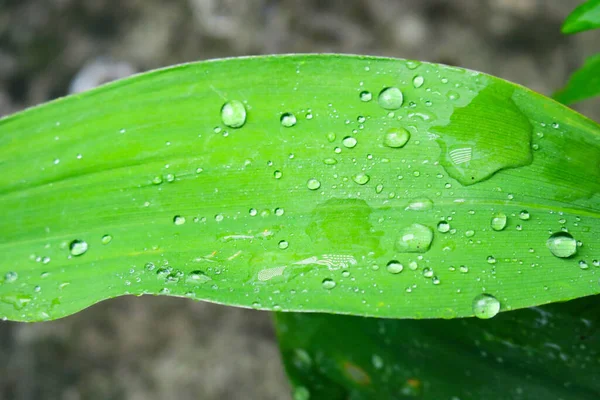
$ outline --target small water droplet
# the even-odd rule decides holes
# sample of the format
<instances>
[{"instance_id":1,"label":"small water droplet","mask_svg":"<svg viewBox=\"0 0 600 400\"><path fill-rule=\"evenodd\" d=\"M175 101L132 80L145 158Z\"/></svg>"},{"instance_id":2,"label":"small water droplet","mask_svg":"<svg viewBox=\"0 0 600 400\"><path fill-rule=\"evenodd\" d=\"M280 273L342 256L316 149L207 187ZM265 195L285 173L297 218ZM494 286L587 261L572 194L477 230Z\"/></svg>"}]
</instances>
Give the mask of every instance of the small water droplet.
<instances>
[{"instance_id":1,"label":"small water droplet","mask_svg":"<svg viewBox=\"0 0 600 400\"><path fill-rule=\"evenodd\" d=\"M506 228L507 222L507 216L503 213L498 213L492 218L491 223L491 228L496 231L501 231Z\"/></svg>"},{"instance_id":2,"label":"small water droplet","mask_svg":"<svg viewBox=\"0 0 600 400\"><path fill-rule=\"evenodd\" d=\"M369 175L365 174L364 172L360 172L352 177L353 181L358 184L360 185L364 185L368 183L370 179Z\"/></svg>"},{"instance_id":3,"label":"small water droplet","mask_svg":"<svg viewBox=\"0 0 600 400\"><path fill-rule=\"evenodd\" d=\"M186 221L185 217L179 215L175 215L173 219L173 223L176 225L181 225L185 224Z\"/></svg>"},{"instance_id":4,"label":"small water droplet","mask_svg":"<svg viewBox=\"0 0 600 400\"><path fill-rule=\"evenodd\" d=\"M552 234L547 240L546 244L551 253L555 256L561 258L567 258L573 256L577 251L577 243L573 236L567 232L561 232L563 231Z\"/></svg>"},{"instance_id":5,"label":"small water droplet","mask_svg":"<svg viewBox=\"0 0 600 400\"><path fill-rule=\"evenodd\" d=\"M449 223L446 221L440 221L437 225L437 227L438 231L442 233L446 233L450 231L451 228Z\"/></svg>"},{"instance_id":6,"label":"small water droplet","mask_svg":"<svg viewBox=\"0 0 600 400\"><path fill-rule=\"evenodd\" d=\"M472 309L474 314L477 318L484 319L488 319L493 317L497 315L500 310L500 303L494 296L487 294L480 294L474 298L472 305Z\"/></svg>"},{"instance_id":7,"label":"small water droplet","mask_svg":"<svg viewBox=\"0 0 600 400\"><path fill-rule=\"evenodd\" d=\"M434 204L433 205L433 201L427 198L417 198L419 199L415 199L411 200L405 210L418 211L427 211L432 209Z\"/></svg>"},{"instance_id":8,"label":"small water droplet","mask_svg":"<svg viewBox=\"0 0 600 400\"><path fill-rule=\"evenodd\" d=\"M486 259L489 264L495 264L497 261L495 257L493 256L488 256L487 259Z\"/></svg>"},{"instance_id":9,"label":"small water droplet","mask_svg":"<svg viewBox=\"0 0 600 400\"><path fill-rule=\"evenodd\" d=\"M346 136L342 141L342 143L345 147L349 148L353 148L357 145L357 141L354 137L350 136Z\"/></svg>"},{"instance_id":10,"label":"small water droplet","mask_svg":"<svg viewBox=\"0 0 600 400\"><path fill-rule=\"evenodd\" d=\"M580 260L579 263L578 262L580 268L584 270L589 268L589 266L587 262L583 260Z\"/></svg>"},{"instance_id":11,"label":"small water droplet","mask_svg":"<svg viewBox=\"0 0 600 400\"><path fill-rule=\"evenodd\" d=\"M398 238L396 239L395 246L396 250L400 252L416 252L423 253L428 251L431 245L433 238L433 233L432 229L421 224L416 223L407 227L400 229Z\"/></svg>"},{"instance_id":12,"label":"small water droplet","mask_svg":"<svg viewBox=\"0 0 600 400\"><path fill-rule=\"evenodd\" d=\"M410 138L410 134L409 131L403 128L390 128L385 134L383 142L385 146L392 148L400 148L406 145Z\"/></svg>"},{"instance_id":13,"label":"small water droplet","mask_svg":"<svg viewBox=\"0 0 600 400\"><path fill-rule=\"evenodd\" d=\"M152 179L152 183L155 185L160 185L163 181L163 180L162 176L156 176Z\"/></svg>"},{"instance_id":14,"label":"small water droplet","mask_svg":"<svg viewBox=\"0 0 600 400\"><path fill-rule=\"evenodd\" d=\"M424 83L424 79L422 76L418 75L416 75L413 79L413 86L416 88L421 88Z\"/></svg>"},{"instance_id":15,"label":"small water droplet","mask_svg":"<svg viewBox=\"0 0 600 400\"><path fill-rule=\"evenodd\" d=\"M289 247L289 243L285 240L280 240L278 244L279 249L285 250L286 249Z\"/></svg>"},{"instance_id":16,"label":"small water droplet","mask_svg":"<svg viewBox=\"0 0 600 400\"><path fill-rule=\"evenodd\" d=\"M368 102L372 100L372 93L368 91L361 91L359 95L361 101L366 102Z\"/></svg>"},{"instance_id":17,"label":"small water droplet","mask_svg":"<svg viewBox=\"0 0 600 400\"><path fill-rule=\"evenodd\" d=\"M83 255L88 249L88 243L82 240L73 240L70 244L69 246L70 252L72 256L78 256Z\"/></svg>"},{"instance_id":18,"label":"small water droplet","mask_svg":"<svg viewBox=\"0 0 600 400\"><path fill-rule=\"evenodd\" d=\"M423 269L423 276L427 278L429 278L433 277L434 273L433 269L427 267Z\"/></svg>"},{"instance_id":19,"label":"small water droplet","mask_svg":"<svg viewBox=\"0 0 600 400\"><path fill-rule=\"evenodd\" d=\"M281 171L279 170L274 171L274 175L273 173L275 179L281 179L282 175L283 175Z\"/></svg>"},{"instance_id":20,"label":"small water droplet","mask_svg":"<svg viewBox=\"0 0 600 400\"><path fill-rule=\"evenodd\" d=\"M322 287L325 289L329 290L333 289L336 285L336 283L333 279L327 278L322 281Z\"/></svg>"},{"instance_id":21,"label":"small water droplet","mask_svg":"<svg viewBox=\"0 0 600 400\"><path fill-rule=\"evenodd\" d=\"M281 115L280 120L282 126L287 128L292 127L296 125L297 120L294 114L290 113L285 113Z\"/></svg>"},{"instance_id":22,"label":"small water droplet","mask_svg":"<svg viewBox=\"0 0 600 400\"><path fill-rule=\"evenodd\" d=\"M229 127L234 128L240 128L245 124L247 115L246 109L244 105L241 101L236 100L232 100L227 102L222 106L221 111L221 117L223 124Z\"/></svg>"},{"instance_id":23,"label":"small water droplet","mask_svg":"<svg viewBox=\"0 0 600 400\"><path fill-rule=\"evenodd\" d=\"M399 88L393 87L383 88L378 97L378 102L381 107L387 110L394 110L398 109L402 106L403 102L403 95Z\"/></svg>"},{"instance_id":24,"label":"small water droplet","mask_svg":"<svg viewBox=\"0 0 600 400\"><path fill-rule=\"evenodd\" d=\"M224 216L222 214L219 214L215 215L215 221L218 222L222 222L224 220Z\"/></svg>"},{"instance_id":25,"label":"small water droplet","mask_svg":"<svg viewBox=\"0 0 600 400\"><path fill-rule=\"evenodd\" d=\"M109 244L112 240L114 238L109 234L107 234L103 236L102 235L101 242L104 246L105 245Z\"/></svg>"},{"instance_id":26,"label":"small water droplet","mask_svg":"<svg viewBox=\"0 0 600 400\"><path fill-rule=\"evenodd\" d=\"M275 215L278 216L282 216L284 213L284 209L282 208L276 208L274 211Z\"/></svg>"},{"instance_id":27,"label":"small water droplet","mask_svg":"<svg viewBox=\"0 0 600 400\"><path fill-rule=\"evenodd\" d=\"M383 184L378 184L376 187L376 193L379 194L383 191L384 187Z\"/></svg>"},{"instance_id":28,"label":"small water droplet","mask_svg":"<svg viewBox=\"0 0 600 400\"><path fill-rule=\"evenodd\" d=\"M386 266L386 270L391 273L393 274L397 274L403 271L404 266L398 261L397 260L393 260L389 262L388 262Z\"/></svg>"},{"instance_id":29,"label":"small water droplet","mask_svg":"<svg viewBox=\"0 0 600 400\"><path fill-rule=\"evenodd\" d=\"M463 265L462 265L459 267L459 271L462 273L467 273L469 272L469 268L467 266Z\"/></svg>"},{"instance_id":30,"label":"small water droplet","mask_svg":"<svg viewBox=\"0 0 600 400\"><path fill-rule=\"evenodd\" d=\"M308 189L312 190L316 190L320 188L321 184L317 179L312 178L307 181L307 185Z\"/></svg>"},{"instance_id":31,"label":"small water droplet","mask_svg":"<svg viewBox=\"0 0 600 400\"><path fill-rule=\"evenodd\" d=\"M209 276L206 275L206 273L200 270L196 270L189 273L186 278L186 282L191 283L203 283L212 280Z\"/></svg>"},{"instance_id":32,"label":"small water droplet","mask_svg":"<svg viewBox=\"0 0 600 400\"><path fill-rule=\"evenodd\" d=\"M4 275L4 279L5 283L11 283L15 282L18 278L18 273L13 271L9 271Z\"/></svg>"},{"instance_id":33,"label":"small water droplet","mask_svg":"<svg viewBox=\"0 0 600 400\"><path fill-rule=\"evenodd\" d=\"M465 236L468 237L473 237L475 235L475 231L473 230L469 230L465 231Z\"/></svg>"},{"instance_id":34,"label":"small water droplet","mask_svg":"<svg viewBox=\"0 0 600 400\"><path fill-rule=\"evenodd\" d=\"M330 142L334 142L336 139L336 133L334 132L328 132L326 136L328 141Z\"/></svg>"},{"instance_id":35,"label":"small water droplet","mask_svg":"<svg viewBox=\"0 0 600 400\"><path fill-rule=\"evenodd\" d=\"M252 216L256 216L258 213L257 209L253 208L252 207L249 211L249 215Z\"/></svg>"}]
</instances>

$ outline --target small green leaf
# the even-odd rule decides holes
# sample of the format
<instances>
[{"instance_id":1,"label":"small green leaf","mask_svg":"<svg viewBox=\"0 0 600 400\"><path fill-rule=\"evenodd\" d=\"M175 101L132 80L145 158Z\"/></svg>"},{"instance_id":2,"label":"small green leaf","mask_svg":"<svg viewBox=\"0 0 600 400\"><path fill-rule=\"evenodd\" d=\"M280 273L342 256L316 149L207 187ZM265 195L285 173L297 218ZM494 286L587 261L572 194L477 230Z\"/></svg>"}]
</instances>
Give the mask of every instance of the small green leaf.
<instances>
[{"instance_id":1,"label":"small green leaf","mask_svg":"<svg viewBox=\"0 0 600 400\"><path fill-rule=\"evenodd\" d=\"M415 398L426 400L451 399L479 399L494 400L513 399L536 400L540 399L593 400L600 398L600 381L597 376L600 365L600 332L598 296L570 302L504 313L490 321L477 319L433 320L391 320L320 314L276 313L276 326L285 368L293 386L294 398L340 400L387 400Z\"/></svg>"},{"instance_id":2,"label":"small green leaf","mask_svg":"<svg viewBox=\"0 0 600 400\"><path fill-rule=\"evenodd\" d=\"M600 293L596 264L600 258L600 127L575 111L520 86L481 73L448 66L395 59L331 55L293 55L230 59L188 64L142 74L0 119L0 317L22 321L55 320L105 299L128 294L172 295L258 309L331 312L398 318L422 318L479 316Z\"/></svg>"},{"instance_id":3,"label":"small green leaf","mask_svg":"<svg viewBox=\"0 0 600 400\"><path fill-rule=\"evenodd\" d=\"M597 54L588 58L583 66L572 74L566 86L561 90L554 94L555 99L565 104L570 104L591 98L596 97L600 95L600 54Z\"/></svg>"},{"instance_id":4,"label":"small green leaf","mask_svg":"<svg viewBox=\"0 0 600 400\"><path fill-rule=\"evenodd\" d=\"M600 0L589 0L579 6L567 17L562 26L561 31L566 34L571 34L598 28L600 27Z\"/></svg>"}]
</instances>

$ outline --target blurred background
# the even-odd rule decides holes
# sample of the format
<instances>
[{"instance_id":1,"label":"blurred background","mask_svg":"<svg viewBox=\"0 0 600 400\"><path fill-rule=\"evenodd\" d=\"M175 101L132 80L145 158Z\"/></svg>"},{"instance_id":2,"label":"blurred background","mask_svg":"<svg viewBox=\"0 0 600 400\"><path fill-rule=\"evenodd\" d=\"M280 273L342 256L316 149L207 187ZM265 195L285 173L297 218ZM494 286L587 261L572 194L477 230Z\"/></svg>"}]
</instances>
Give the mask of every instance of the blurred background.
<instances>
[{"instance_id":1,"label":"blurred background","mask_svg":"<svg viewBox=\"0 0 600 400\"><path fill-rule=\"evenodd\" d=\"M548 95L558 89L587 56L600 51L600 35L595 31L568 37L560 35L560 23L581 0L94 0L0 0L0 116L137 72L178 63L214 58L256 54L310 52L354 53L429 60L483 71L521 84ZM71 400L88 399L291 399L283 371L269 314L177 299L145 296L140 298L126 297L103 302L64 320L37 324L0 322L0 400L51 399ZM600 101L594 100L575 107L588 116L600 121Z\"/></svg>"}]
</instances>

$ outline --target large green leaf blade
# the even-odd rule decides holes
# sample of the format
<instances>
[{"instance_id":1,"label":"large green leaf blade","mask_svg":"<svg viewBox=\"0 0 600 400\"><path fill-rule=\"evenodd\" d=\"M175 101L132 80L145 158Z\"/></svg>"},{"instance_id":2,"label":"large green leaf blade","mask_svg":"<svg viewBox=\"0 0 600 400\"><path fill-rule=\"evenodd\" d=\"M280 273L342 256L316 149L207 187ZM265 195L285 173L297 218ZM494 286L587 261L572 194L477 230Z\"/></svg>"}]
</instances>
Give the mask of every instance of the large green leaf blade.
<instances>
[{"instance_id":1,"label":"large green leaf blade","mask_svg":"<svg viewBox=\"0 0 600 400\"><path fill-rule=\"evenodd\" d=\"M588 58L583 66L572 74L566 86L554 95L555 99L565 104L571 104L591 98L596 97L600 95L600 54Z\"/></svg>"},{"instance_id":2,"label":"large green leaf blade","mask_svg":"<svg viewBox=\"0 0 600 400\"><path fill-rule=\"evenodd\" d=\"M566 19L561 27L561 31L566 34L571 34L598 28L600 27L600 0L588 0L576 8Z\"/></svg>"},{"instance_id":3,"label":"large green leaf blade","mask_svg":"<svg viewBox=\"0 0 600 400\"><path fill-rule=\"evenodd\" d=\"M600 382L597 378L600 361L598 306L596 297L505 313L488 322L476 319L434 320L394 320L307 313L276 313L276 325L285 367L293 385L295 399L396 399L417 398L425 400L442 399L511 399L534 400L540 399L591 400L600 397Z\"/></svg>"},{"instance_id":4,"label":"large green leaf blade","mask_svg":"<svg viewBox=\"0 0 600 400\"><path fill-rule=\"evenodd\" d=\"M556 102L518 86L484 74L433 64L356 56L302 55L235 59L189 64L144 74L20 113L0 121L0 279L0 317L26 321L53 319L73 313L100 300L126 294L166 294L254 308L347 313L402 318L455 317L473 315L473 300L484 292L497 297L503 311L598 293L600 158L599 126ZM220 116L224 102L236 100L244 103L248 118L240 128L225 127ZM546 244L549 237L566 230L575 239L558 242L568 258L555 257ZM507 216L506 228L496 231L490 223L499 213ZM390 87L401 89L404 99L399 109L397 91L389 91L378 101L379 92ZM228 118L239 116L239 103L234 102ZM407 131L411 138L399 148Z\"/></svg>"}]
</instances>

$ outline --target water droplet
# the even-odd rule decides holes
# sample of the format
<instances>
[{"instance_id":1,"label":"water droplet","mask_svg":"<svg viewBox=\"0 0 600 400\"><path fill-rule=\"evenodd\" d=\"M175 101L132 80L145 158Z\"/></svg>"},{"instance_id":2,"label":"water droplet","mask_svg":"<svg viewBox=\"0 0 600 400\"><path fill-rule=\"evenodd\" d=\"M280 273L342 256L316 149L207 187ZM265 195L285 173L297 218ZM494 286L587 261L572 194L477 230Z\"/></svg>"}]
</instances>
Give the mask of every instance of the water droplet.
<instances>
[{"instance_id":1,"label":"water droplet","mask_svg":"<svg viewBox=\"0 0 600 400\"><path fill-rule=\"evenodd\" d=\"M406 63L406 67L411 70L413 70L420 66L421 64L421 62L417 60L407 60Z\"/></svg>"},{"instance_id":2,"label":"water droplet","mask_svg":"<svg viewBox=\"0 0 600 400\"><path fill-rule=\"evenodd\" d=\"M281 115L280 120L282 126L287 128L292 127L296 125L297 120L294 114L290 113L285 113Z\"/></svg>"},{"instance_id":3,"label":"water droplet","mask_svg":"<svg viewBox=\"0 0 600 400\"><path fill-rule=\"evenodd\" d=\"M383 142L385 146L392 148L400 148L406 145L410 138L410 134L409 131L403 128L390 128L385 135Z\"/></svg>"},{"instance_id":4,"label":"water droplet","mask_svg":"<svg viewBox=\"0 0 600 400\"><path fill-rule=\"evenodd\" d=\"M423 269L423 276L427 278L429 278L433 277L434 273L433 269L427 267Z\"/></svg>"},{"instance_id":5,"label":"water droplet","mask_svg":"<svg viewBox=\"0 0 600 400\"><path fill-rule=\"evenodd\" d=\"M173 219L173 223L176 225L181 225L185 224L186 220L185 217L178 215L176 215Z\"/></svg>"},{"instance_id":6,"label":"water droplet","mask_svg":"<svg viewBox=\"0 0 600 400\"><path fill-rule=\"evenodd\" d=\"M353 181L358 184L360 185L364 185L368 183L370 179L369 175L365 174L364 172L360 172L352 177Z\"/></svg>"},{"instance_id":7,"label":"water droplet","mask_svg":"<svg viewBox=\"0 0 600 400\"><path fill-rule=\"evenodd\" d=\"M588 263L584 260L580 260L579 263L578 262L580 268L585 270L586 269L590 268L589 267Z\"/></svg>"},{"instance_id":8,"label":"water droplet","mask_svg":"<svg viewBox=\"0 0 600 400\"><path fill-rule=\"evenodd\" d=\"M403 95L399 88L393 87L383 88L378 97L378 102L381 107L387 110L395 110L401 107L403 103Z\"/></svg>"},{"instance_id":9,"label":"water droplet","mask_svg":"<svg viewBox=\"0 0 600 400\"><path fill-rule=\"evenodd\" d=\"M218 222L222 222L224 220L224 216L222 214L219 214L215 215L215 221Z\"/></svg>"},{"instance_id":10,"label":"water droplet","mask_svg":"<svg viewBox=\"0 0 600 400\"><path fill-rule=\"evenodd\" d=\"M103 236L102 235L101 242L104 246L105 245L109 244L112 240L114 238L109 234L107 234Z\"/></svg>"},{"instance_id":11,"label":"water droplet","mask_svg":"<svg viewBox=\"0 0 600 400\"><path fill-rule=\"evenodd\" d=\"M357 141L354 137L348 136L342 140L342 143L345 147L349 148L353 148L357 145Z\"/></svg>"},{"instance_id":12,"label":"water droplet","mask_svg":"<svg viewBox=\"0 0 600 400\"><path fill-rule=\"evenodd\" d=\"M415 199L411 200L407 207L406 206L405 210L418 211L424 211L431 210L433 207L433 203L430 199L424 198L418 198L420 199Z\"/></svg>"},{"instance_id":13,"label":"water droplet","mask_svg":"<svg viewBox=\"0 0 600 400\"><path fill-rule=\"evenodd\" d=\"M334 132L328 132L326 136L328 141L330 142L334 142L336 139L336 133Z\"/></svg>"},{"instance_id":14,"label":"water droplet","mask_svg":"<svg viewBox=\"0 0 600 400\"><path fill-rule=\"evenodd\" d=\"M440 221L437 225L437 227L438 231L442 233L446 233L450 231L451 228L449 223L446 221Z\"/></svg>"},{"instance_id":15,"label":"water droplet","mask_svg":"<svg viewBox=\"0 0 600 400\"><path fill-rule=\"evenodd\" d=\"M422 76L418 75L413 78L413 86L416 88L421 88L424 83L424 79Z\"/></svg>"},{"instance_id":16,"label":"water droplet","mask_svg":"<svg viewBox=\"0 0 600 400\"><path fill-rule=\"evenodd\" d=\"M475 235L475 231L473 230L468 230L465 232L465 236L468 237L473 237Z\"/></svg>"},{"instance_id":17,"label":"water droplet","mask_svg":"<svg viewBox=\"0 0 600 400\"><path fill-rule=\"evenodd\" d=\"M244 105L241 101L236 100L232 100L227 102L222 106L221 111L221 117L223 124L229 127L234 128L240 128L245 124L247 115L246 109Z\"/></svg>"},{"instance_id":18,"label":"water droplet","mask_svg":"<svg viewBox=\"0 0 600 400\"><path fill-rule=\"evenodd\" d=\"M72 256L78 256L83 255L88 249L88 243L82 240L73 240L70 244L69 246L70 252Z\"/></svg>"},{"instance_id":19,"label":"water droplet","mask_svg":"<svg viewBox=\"0 0 600 400\"><path fill-rule=\"evenodd\" d=\"M249 211L249 215L251 216L255 216L259 213L258 212L255 208L251 208Z\"/></svg>"},{"instance_id":20,"label":"water droplet","mask_svg":"<svg viewBox=\"0 0 600 400\"><path fill-rule=\"evenodd\" d=\"M500 303L494 296L487 294L480 294L474 298L472 305L472 309L474 314L477 318L484 319L488 319L493 317L497 315L500 310Z\"/></svg>"},{"instance_id":21,"label":"water droplet","mask_svg":"<svg viewBox=\"0 0 600 400\"><path fill-rule=\"evenodd\" d=\"M489 264L495 264L497 261L495 257L493 256L488 256L487 259L486 259Z\"/></svg>"},{"instance_id":22,"label":"water droplet","mask_svg":"<svg viewBox=\"0 0 600 400\"><path fill-rule=\"evenodd\" d=\"M366 102L368 102L372 100L372 93L368 91L361 91L359 95L361 101Z\"/></svg>"},{"instance_id":23,"label":"water droplet","mask_svg":"<svg viewBox=\"0 0 600 400\"><path fill-rule=\"evenodd\" d=\"M507 222L507 216L503 213L498 213L492 218L491 223L491 228L496 231L501 231L506 228Z\"/></svg>"},{"instance_id":24,"label":"water droplet","mask_svg":"<svg viewBox=\"0 0 600 400\"><path fill-rule=\"evenodd\" d=\"M281 171L277 170L273 172L275 173L273 174L275 179L281 179L282 175L283 175Z\"/></svg>"},{"instance_id":25,"label":"water droplet","mask_svg":"<svg viewBox=\"0 0 600 400\"><path fill-rule=\"evenodd\" d=\"M561 232L557 232L551 235L547 241L546 244L551 253L555 256L561 258L567 258L573 256L577 251L577 243L573 236L567 232Z\"/></svg>"},{"instance_id":26,"label":"water droplet","mask_svg":"<svg viewBox=\"0 0 600 400\"><path fill-rule=\"evenodd\" d=\"M433 238L433 233L432 228L416 223L407 227L400 229L398 238L395 243L396 250L400 252L414 252L423 253L428 251L431 245Z\"/></svg>"},{"instance_id":27,"label":"water droplet","mask_svg":"<svg viewBox=\"0 0 600 400\"><path fill-rule=\"evenodd\" d=\"M322 161L327 165L333 165L337 164L337 160L333 158L327 158Z\"/></svg>"},{"instance_id":28,"label":"water droplet","mask_svg":"<svg viewBox=\"0 0 600 400\"><path fill-rule=\"evenodd\" d=\"M308 189L312 190L316 190L320 188L321 184L317 179L312 178L307 181L307 185Z\"/></svg>"},{"instance_id":29,"label":"water droplet","mask_svg":"<svg viewBox=\"0 0 600 400\"><path fill-rule=\"evenodd\" d=\"M403 271L403 266L399 261L393 260L389 262L388 262L386 266L386 270L391 273L393 274L397 274Z\"/></svg>"},{"instance_id":30,"label":"water droplet","mask_svg":"<svg viewBox=\"0 0 600 400\"><path fill-rule=\"evenodd\" d=\"M375 369L379 369L383 368L384 364L383 358L378 355L374 354L372 356L372 362Z\"/></svg>"},{"instance_id":31,"label":"water droplet","mask_svg":"<svg viewBox=\"0 0 600 400\"><path fill-rule=\"evenodd\" d=\"M294 389L293 394L293 400L310 400L311 394L310 396L310 392L306 387L302 386L299 386Z\"/></svg>"},{"instance_id":32,"label":"water droplet","mask_svg":"<svg viewBox=\"0 0 600 400\"><path fill-rule=\"evenodd\" d=\"M467 273L469 272L469 268L467 266L463 265L462 265L459 267L459 271L462 273Z\"/></svg>"},{"instance_id":33,"label":"water droplet","mask_svg":"<svg viewBox=\"0 0 600 400\"><path fill-rule=\"evenodd\" d=\"M18 278L18 273L13 271L10 271L6 273L4 277L4 281L7 283L11 283L15 282Z\"/></svg>"},{"instance_id":34,"label":"water droplet","mask_svg":"<svg viewBox=\"0 0 600 400\"><path fill-rule=\"evenodd\" d=\"M528 220L530 219L530 215L528 211L524 210L522 210L519 214L519 218L522 220Z\"/></svg>"},{"instance_id":35,"label":"water droplet","mask_svg":"<svg viewBox=\"0 0 600 400\"><path fill-rule=\"evenodd\" d=\"M189 273L186 278L186 282L191 283L203 283L212 280L209 276L206 275L203 271L199 270L196 270Z\"/></svg>"},{"instance_id":36,"label":"water droplet","mask_svg":"<svg viewBox=\"0 0 600 400\"><path fill-rule=\"evenodd\" d=\"M283 208L276 208L274 211L275 215L278 216L282 216L284 213L285 212Z\"/></svg>"},{"instance_id":37,"label":"water droplet","mask_svg":"<svg viewBox=\"0 0 600 400\"><path fill-rule=\"evenodd\" d=\"M285 240L280 240L278 244L279 249L281 249L283 250L288 248L289 247L289 243Z\"/></svg>"},{"instance_id":38,"label":"water droplet","mask_svg":"<svg viewBox=\"0 0 600 400\"><path fill-rule=\"evenodd\" d=\"M333 279L327 278L322 281L322 287L325 289L329 290L333 289L336 285L336 283Z\"/></svg>"},{"instance_id":39,"label":"water droplet","mask_svg":"<svg viewBox=\"0 0 600 400\"><path fill-rule=\"evenodd\" d=\"M376 193L379 194L383 191L384 187L383 184L378 184L376 187Z\"/></svg>"},{"instance_id":40,"label":"water droplet","mask_svg":"<svg viewBox=\"0 0 600 400\"><path fill-rule=\"evenodd\" d=\"M156 176L152 179L152 183L155 185L160 185L163 181L163 180L162 176Z\"/></svg>"}]
</instances>

